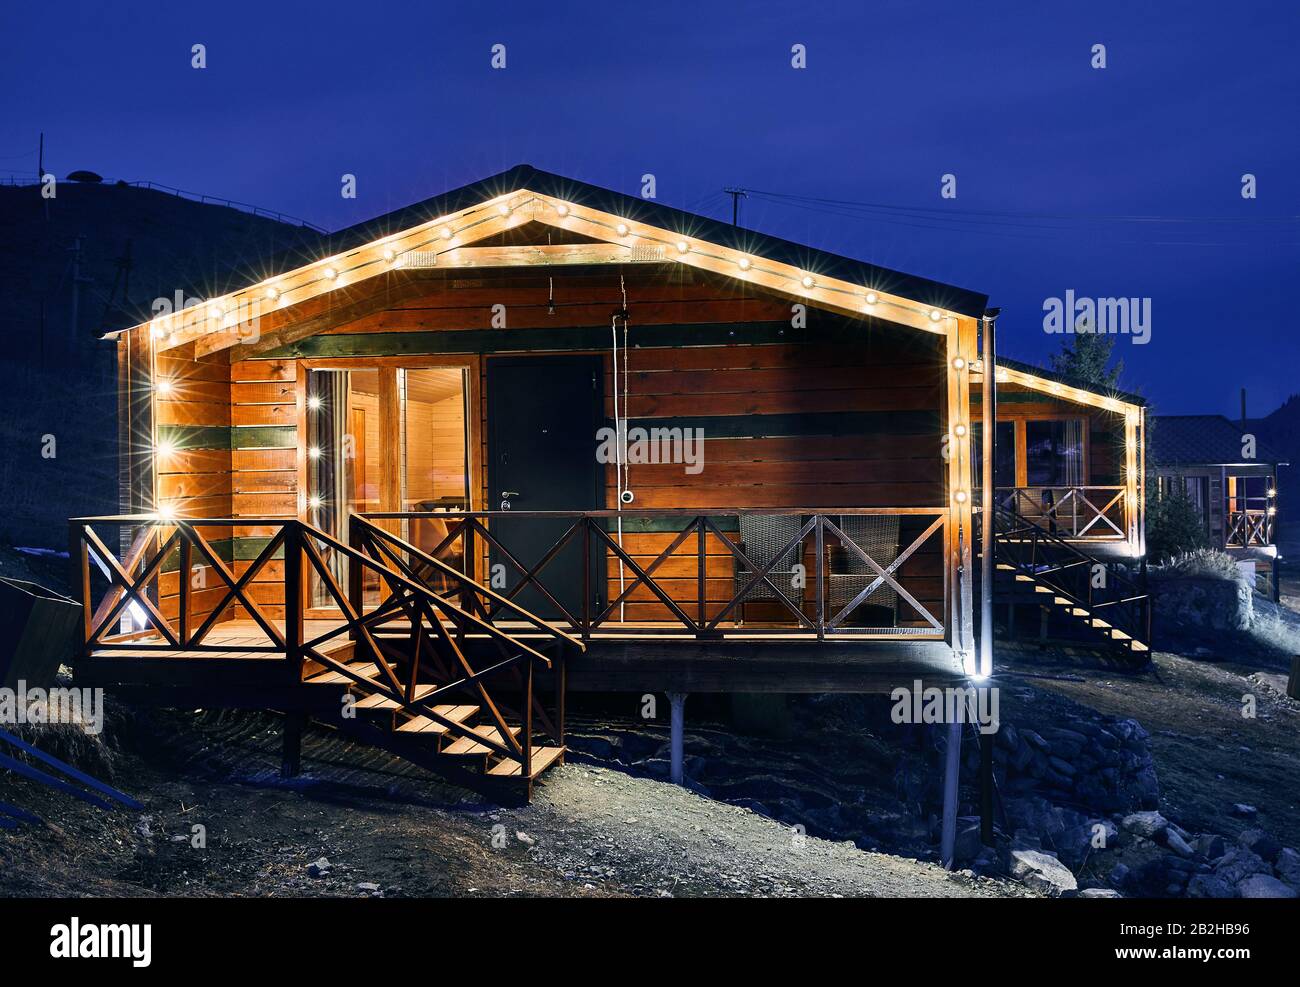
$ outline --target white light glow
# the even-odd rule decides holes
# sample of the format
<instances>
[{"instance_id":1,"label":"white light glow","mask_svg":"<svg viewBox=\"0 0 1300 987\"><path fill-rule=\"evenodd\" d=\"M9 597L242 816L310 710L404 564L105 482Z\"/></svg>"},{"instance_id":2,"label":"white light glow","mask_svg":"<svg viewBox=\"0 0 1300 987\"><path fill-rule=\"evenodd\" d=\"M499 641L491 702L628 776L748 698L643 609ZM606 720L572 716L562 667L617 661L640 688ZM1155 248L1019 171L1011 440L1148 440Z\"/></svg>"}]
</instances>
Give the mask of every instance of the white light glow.
<instances>
[{"instance_id":1,"label":"white light glow","mask_svg":"<svg viewBox=\"0 0 1300 987\"><path fill-rule=\"evenodd\" d=\"M322 399L317 395L308 396L307 405L309 409L315 411L320 409L322 405Z\"/></svg>"},{"instance_id":2,"label":"white light glow","mask_svg":"<svg viewBox=\"0 0 1300 987\"><path fill-rule=\"evenodd\" d=\"M935 322L939 321L942 317L942 313L937 309L932 309L929 313L929 317L931 321Z\"/></svg>"},{"instance_id":3,"label":"white light glow","mask_svg":"<svg viewBox=\"0 0 1300 987\"><path fill-rule=\"evenodd\" d=\"M752 263L749 257L740 257L737 262L738 267L743 271L749 270Z\"/></svg>"},{"instance_id":4,"label":"white light glow","mask_svg":"<svg viewBox=\"0 0 1300 987\"><path fill-rule=\"evenodd\" d=\"M806 289L812 289L815 285L815 279L809 275L804 275L801 280L801 284Z\"/></svg>"}]
</instances>

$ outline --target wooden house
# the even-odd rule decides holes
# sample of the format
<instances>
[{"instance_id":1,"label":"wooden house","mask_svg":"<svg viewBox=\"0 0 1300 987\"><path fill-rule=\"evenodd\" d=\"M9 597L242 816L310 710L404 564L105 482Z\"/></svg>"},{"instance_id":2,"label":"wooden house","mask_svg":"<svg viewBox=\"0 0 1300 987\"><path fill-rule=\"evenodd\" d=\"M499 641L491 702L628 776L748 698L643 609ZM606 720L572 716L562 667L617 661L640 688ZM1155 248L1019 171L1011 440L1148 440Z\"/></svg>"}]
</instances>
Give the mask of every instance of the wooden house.
<instances>
[{"instance_id":1,"label":"wooden house","mask_svg":"<svg viewBox=\"0 0 1300 987\"><path fill-rule=\"evenodd\" d=\"M562 755L564 688L636 691L884 691L902 683L963 684L980 671L975 655L976 470L985 297L522 166L333 235L318 257L285 257L255 281L113 334L120 356L123 516L73 522L72 552L87 612L82 675L153 701L261 706L309 712L418 756L416 742L486 773L529 779ZM1010 559L998 571L1131 650L1142 636L1095 609L1111 604L1068 582L1074 555L1098 545L1129 561L1142 552L1142 405L1127 395L1103 394L1017 363L997 367L997 500ZM370 718L337 716L342 691ZM533 745L534 711L551 740Z\"/></svg>"},{"instance_id":2,"label":"wooden house","mask_svg":"<svg viewBox=\"0 0 1300 987\"><path fill-rule=\"evenodd\" d=\"M1278 467L1289 465L1283 456L1258 440L1252 428L1218 415L1157 416L1152 431L1151 453L1160 497L1176 491L1186 496L1200 517L1209 545L1233 556L1260 591L1275 598L1279 588L1276 576L1279 554L1276 542L1278 494Z\"/></svg>"}]
</instances>

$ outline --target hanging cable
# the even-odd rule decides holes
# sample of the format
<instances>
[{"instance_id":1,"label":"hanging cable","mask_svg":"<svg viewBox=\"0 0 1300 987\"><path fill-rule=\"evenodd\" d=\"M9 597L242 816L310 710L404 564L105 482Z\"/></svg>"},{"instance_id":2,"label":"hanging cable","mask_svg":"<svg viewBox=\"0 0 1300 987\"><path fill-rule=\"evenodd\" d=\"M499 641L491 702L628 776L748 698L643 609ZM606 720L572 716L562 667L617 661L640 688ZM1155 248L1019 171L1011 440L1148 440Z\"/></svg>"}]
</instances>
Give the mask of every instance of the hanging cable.
<instances>
[{"instance_id":1,"label":"hanging cable","mask_svg":"<svg viewBox=\"0 0 1300 987\"><path fill-rule=\"evenodd\" d=\"M634 497L628 486L629 477L626 451L627 429L626 411L629 380L627 366L628 325L627 295L624 275L620 274L621 309L613 313L611 320L612 369L615 433L616 499L616 535L619 548L623 551L623 530L621 514L625 503L631 503ZM619 385L619 347L618 324L621 318L623 323L623 392L622 413L620 416ZM620 623L625 621L625 602L620 601L625 591L625 566L620 557L619 566Z\"/></svg>"}]
</instances>

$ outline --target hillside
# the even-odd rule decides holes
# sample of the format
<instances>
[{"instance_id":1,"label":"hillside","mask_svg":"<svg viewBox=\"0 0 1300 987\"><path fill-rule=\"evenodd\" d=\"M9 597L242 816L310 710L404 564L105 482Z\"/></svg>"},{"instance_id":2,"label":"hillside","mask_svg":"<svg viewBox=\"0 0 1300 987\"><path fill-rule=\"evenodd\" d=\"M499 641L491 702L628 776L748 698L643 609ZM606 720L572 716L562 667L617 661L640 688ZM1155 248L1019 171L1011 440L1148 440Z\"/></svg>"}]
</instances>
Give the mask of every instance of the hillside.
<instances>
[{"instance_id":1,"label":"hillside","mask_svg":"<svg viewBox=\"0 0 1300 987\"><path fill-rule=\"evenodd\" d=\"M98 339L104 330L135 322L160 297L206 297L241 281L281 251L311 251L319 241L316 232L225 206L188 200L168 193L122 185L59 183L55 199L43 200L36 186L0 187L0 377L0 438L7 452L0 467L0 494L7 508L0 516L0 540L60 548L66 546L66 517L79 514L117 511L115 358L113 344Z\"/></svg>"}]
</instances>

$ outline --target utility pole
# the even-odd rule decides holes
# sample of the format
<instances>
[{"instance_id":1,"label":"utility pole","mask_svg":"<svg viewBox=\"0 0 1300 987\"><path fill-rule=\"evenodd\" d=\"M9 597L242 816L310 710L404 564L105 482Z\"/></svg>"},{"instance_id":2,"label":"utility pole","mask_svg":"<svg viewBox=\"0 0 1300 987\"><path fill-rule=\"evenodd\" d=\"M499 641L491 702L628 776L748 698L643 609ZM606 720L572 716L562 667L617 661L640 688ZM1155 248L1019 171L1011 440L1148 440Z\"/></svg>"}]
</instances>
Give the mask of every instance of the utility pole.
<instances>
[{"instance_id":1,"label":"utility pole","mask_svg":"<svg viewBox=\"0 0 1300 987\"><path fill-rule=\"evenodd\" d=\"M747 190L736 187L728 187L723 190L726 194L731 195L733 200L733 217L732 222L733 226L738 226L739 210L739 200L743 197L747 197Z\"/></svg>"}]
</instances>

